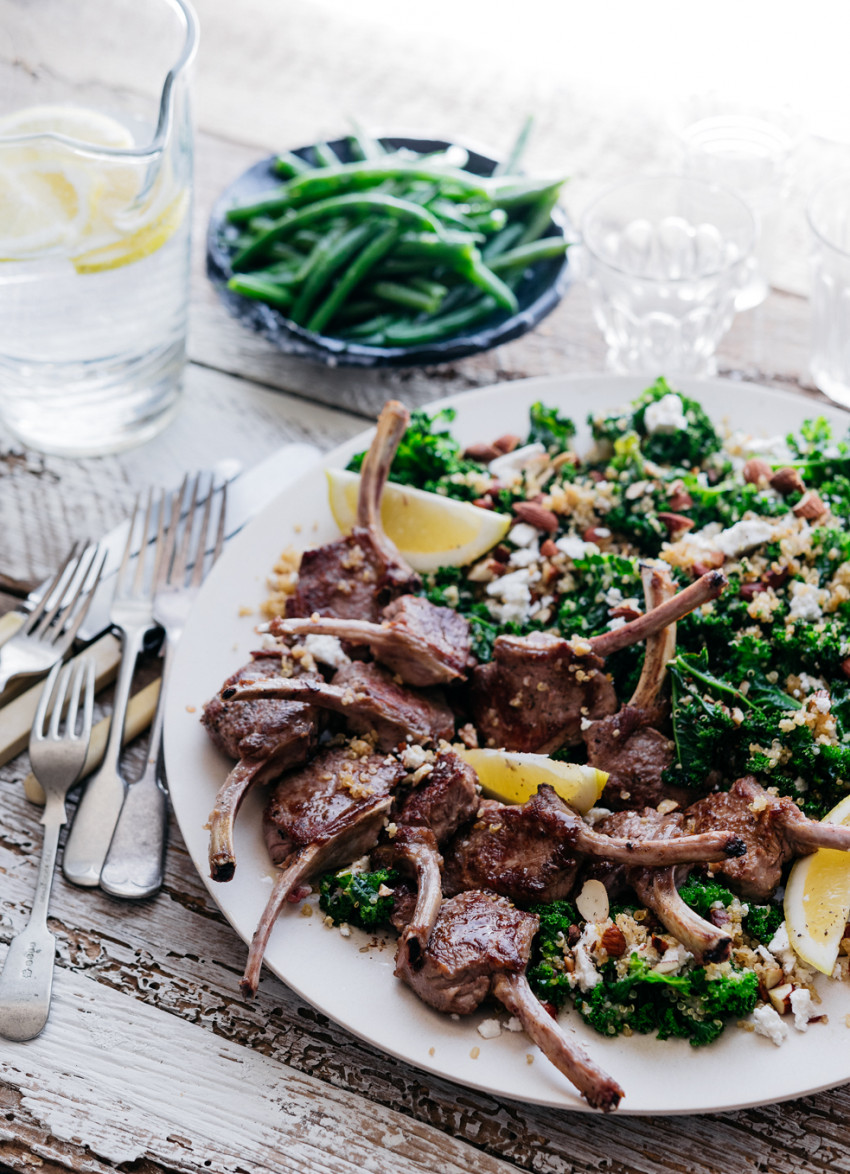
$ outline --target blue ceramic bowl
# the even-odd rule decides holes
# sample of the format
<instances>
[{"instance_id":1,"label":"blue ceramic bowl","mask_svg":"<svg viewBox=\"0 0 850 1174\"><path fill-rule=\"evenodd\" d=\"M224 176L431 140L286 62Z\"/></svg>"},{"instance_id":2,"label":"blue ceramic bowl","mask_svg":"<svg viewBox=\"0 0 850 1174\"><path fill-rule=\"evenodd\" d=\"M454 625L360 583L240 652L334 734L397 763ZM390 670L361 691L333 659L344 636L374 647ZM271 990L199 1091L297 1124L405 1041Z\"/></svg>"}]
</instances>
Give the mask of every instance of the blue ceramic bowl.
<instances>
[{"instance_id":1,"label":"blue ceramic bowl","mask_svg":"<svg viewBox=\"0 0 850 1174\"><path fill-rule=\"evenodd\" d=\"M539 263L526 272L516 291L520 309L516 312L495 311L492 318L457 336L420 346L367 346L357 342L313 333L288 320L283 312L229 290L226 285L233 272L230 264L237 230L227 221L226 212L235 205L255 200L281 181L273 169L274 155L253 165L223 192L212 210L207 239L207 272L227 308L243 325L267 338L283 352L333 366L354 366L363 368L424 366L445 363L488 350L523 335L538 324L561 300L572 278L568 255ZM418 153L442 151L451 146L447 141L389 136L379 140L389 149L407 148ZM490 176L497 161L470 150L465 168L476 175ZM545 236L564 236L568 227L566 217L556 209ZM329 144L342 161L353 160L348 139L339 139ZM311 146L292 152L303 158L310 159Z\"/></svg>"}]
</instances>

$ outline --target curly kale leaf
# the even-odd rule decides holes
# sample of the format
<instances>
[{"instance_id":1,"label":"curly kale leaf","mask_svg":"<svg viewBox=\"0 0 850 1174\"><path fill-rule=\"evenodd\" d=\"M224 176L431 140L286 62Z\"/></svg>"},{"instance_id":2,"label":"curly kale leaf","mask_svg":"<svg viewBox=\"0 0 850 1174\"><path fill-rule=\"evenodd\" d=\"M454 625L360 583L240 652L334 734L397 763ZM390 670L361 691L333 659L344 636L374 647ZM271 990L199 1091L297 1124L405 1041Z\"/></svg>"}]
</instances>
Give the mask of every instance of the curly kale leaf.
<instances>
[{"instance_id":1,"label":"curly kale leaf","mask_svg":"<svg viewBox=\"0 0 850 1174\"><path fill-rule=\"evenodd\" d=\"M443 409L430 416L425 410L413 411L409 425L402 438L390 471L390 479L399 484L415 486L433 492L439 492L465 500L473 500L478 494L468 486L453 479L456 475L483 471L485 466L462 456L462 448L448 428L456 416L454 409ZM353 456L347 468L359 472L365 456L363 452Z\"/></svg>"},{"instance_id":2,"label":"curly kale leaf","mask_svg":"<svg viewBox=\"0 0 850 1174\"><path fill-rule=\"evenodd\" d=\"M719 901L726 908L734 901L734 894L727 889L713 882L701 881L695 878L691 877L683 887L679 889L679 894L685 903L691 907L700 917L707 918L713 906Z\"/></svg>"},{"instance_id":3,"label":"curly kale leaf","mask_svg":"<svg viewBox=\"0 0 850 1174\"><path fill-rule=\"evenodd\" d=\"M782 903L777 900L767 905L761 905L749 904L749 911L743 919L743 926L748 935L766 945L772 940L784 920L784 913Z\"/></svg>"},{"instance_id":4,"label":"curly kale leaf","mask_svg":"<svg viewBox=\"0 0 850 1174\"><path fill-rule=\"evenodd\" d=\"M748 1015L754 1009L758 995L757 976L751 971L735 971L709 978L703 967L684 974L663 974L651 968L645 959L634 953L630 958L626 976L619 977L612 962L602 969L603 980L588 992L576 996L576 1006L584 1020L602 1034L617 1035L626 1027L643 1034L655 1031L660 1039L675 1037L688 1039L692 1046L704 1046L721 1035L727 1021Z\"/></svg>"},{"instance_id":5,"label":"curly kale leaf","mask_svg":"<svg viewBox=\"0 0 850 1174\"><path fill-rule=\"evenodd\" d=\"M532 959L527 974L530 985L540 999L555 1006L562 1006L571 992L564 965L564 950L571 928L577 928L580 920L573 905L565 900L532 906L530 911L539 917L540 923L533 949Z\"/></svg>"},{"instance_id":6,"label":"curly kale leaf","mask_svg":"<svg viewBox=\"0 0 850 1174\"><path fill-rule=\"evenodd\" d=\"M353 872L327 873L319 880L319 903L321 910L337 924L346 923L370 930L387 922L392 911L394 899L392 895L378 895L382 886L391 887L397 881L397 874L391 870L382 869L371 872Z\"/></svg>"},{"instance_id":7,"label":"curly kale leaf","mask_svg":"<svg viewBox=\"0 0 850 1174\"><path fill-rule=\"evenodd\" d=\"M707 414L698 402L673 390L664 378L660 378L633 401L631 412L614 412L608 416L588 417L594 439L607 442L613 446L629 433L636 433L640 439L640 448L644 457L655 462L682 468L689 468L700 465L721 448L721 440ZM682 410L687 426L670 433L649 433L645 421L647 407L671 394L678 395L682 403Z\"/></svg>"},{"instance_id":8,"label":"curly kale leaf","mask_svg":"<svg viewBox=\"0 0 850 1174\"><path fill-rule=\"evenodd\" d=\"M538 400L529 409L530 427L526 443L541 443L553 454L563 452L569 448L569 443L575 435L576 427L571 419L562 415L556 408L546 406Z\"/></svg>"}]
</instances>

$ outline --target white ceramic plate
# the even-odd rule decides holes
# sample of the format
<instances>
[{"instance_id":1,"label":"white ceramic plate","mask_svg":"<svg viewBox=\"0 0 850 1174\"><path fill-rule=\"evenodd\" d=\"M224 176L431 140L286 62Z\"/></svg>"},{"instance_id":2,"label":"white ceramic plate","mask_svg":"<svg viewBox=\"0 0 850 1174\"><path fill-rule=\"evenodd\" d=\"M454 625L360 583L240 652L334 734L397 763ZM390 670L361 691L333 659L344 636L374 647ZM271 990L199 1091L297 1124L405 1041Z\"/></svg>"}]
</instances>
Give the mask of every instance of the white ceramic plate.
<instances>
[{"instance_id":1,"label":"white ceramic plate","mask_svg":"<svg viewBox=\"0 0 850 1174\"><path fill-rule=\"evenodd\" d=\"M178 649L164 734L171 798L188 849L215 902L244 941L249 941L272 886L273 872L261 836L262 795L250 794L236 823L236 878L224 885L208 879L206 824L215 794L231 765L212 746L199 721L201 706L258 645L253 618L238 615L241 607L257 605L265 595L265 579L281 551L290 544L306 548L338 536L328 507L325 474L321 465L298 481L233 540L202 590ZM308 1002L362 1038L416 1066L465 1085L510 1098L564 1108L586 1109L569 1084L520 1032L484 1040L475 1026L493 1011L455 1021L428 1008L393 977L393 947L368 948L369 937L355 930L349 939L293 906L281 915L266 953L266 966ZM805 1035L792 1029L782 1047L731 1026L715 1045L695 1050L685 1041L638 1037L607 1040L584 1026L575 1012L564 1012L561 1022L626 1089L620 1113L678 1113L728 1110L803 1095L850 1080L850 1050L845 1015L850 1012L850 990L824 980L821 989L829 1025L813 1024ZM442 401L458 409L454 429L461 442L489 440L506 432L525 433L529 405L539 399L555 405L581 423L589 412L624 405L648 384L645 378L603 376L550 377L506 383ZM845 430L849 418L841 412L807 404L798 397L730 381L685 379L676 386L700 400L713 418L762 436L795 429L806 416L823 412ZM324 466L344 466L352 454L365 448L372 433L365 433L326 456ZM576 442L580 448L589 438L583 425Z\"/></svg>"}]
</instances>

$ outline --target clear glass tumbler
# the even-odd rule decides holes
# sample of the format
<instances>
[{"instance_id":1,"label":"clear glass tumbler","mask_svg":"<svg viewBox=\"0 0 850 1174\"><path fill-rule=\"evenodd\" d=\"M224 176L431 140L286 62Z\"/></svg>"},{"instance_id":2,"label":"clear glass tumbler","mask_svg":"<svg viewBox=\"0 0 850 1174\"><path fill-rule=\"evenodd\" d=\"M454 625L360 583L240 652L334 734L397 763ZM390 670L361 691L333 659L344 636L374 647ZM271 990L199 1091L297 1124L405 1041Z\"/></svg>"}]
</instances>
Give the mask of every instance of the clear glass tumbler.
<instances>
[{"instance_id":1,"label":"clear glass tumbler","mask_svg":"<svg viewBox=\"0 0 850 1174\"><path fill-rule=\"evenodd\" d=\"M794 143L791 133L776 121L747 114L725 113L699 118L682 127L679 134L682 167L685 174L731 188L744 198L756 216L758 235L755 255L751 262L749 278L736 299L736 309L743 310L757 306L766 297L781 230L781 211L789 188L790 164Z\"/></svg>"},{"instance_id":2,"label":"clear glass tumbler","mask_svg":"<svg viewBox=\"0 0 850 1174\"><path fill-rule=\"evenodd\" d=\"M197 20L187 0L0 0L0 424L27 445L45 452L77 456L113 452L147 440L170 420L178 405L184 367L188 302L193 150L188 71L197 45Z\"/></svg>"},{"instance_id":3,"label":"clear glass tumbler","mask_svg":"<svg viewBox=\"0 0 850 1174\"><path fill-rule=\"evenodd\" d=\"M810 369L815 385L831 398L846 407L850 407L850 173L833 179L820 188L810 197L807 212L811 241L810 259L811 279L811 336Z\"/></svg>"},{"instance_id":4,"label":"clear glass tumbler","mask_svg":"<svg viewBox=\"0 0 850 1174\"><path fill-rule=\"evenodd\" d=\"M672 175L632 178L606 191L587 208L581 221L581 268L590 290L595 318L608 344L608 367L619 372L712 374L716 370L715 349L734 318L736 296L745 283L756 237L755 217L742 198L730 191L703 181Z\"/></svg>"}]
</instances>

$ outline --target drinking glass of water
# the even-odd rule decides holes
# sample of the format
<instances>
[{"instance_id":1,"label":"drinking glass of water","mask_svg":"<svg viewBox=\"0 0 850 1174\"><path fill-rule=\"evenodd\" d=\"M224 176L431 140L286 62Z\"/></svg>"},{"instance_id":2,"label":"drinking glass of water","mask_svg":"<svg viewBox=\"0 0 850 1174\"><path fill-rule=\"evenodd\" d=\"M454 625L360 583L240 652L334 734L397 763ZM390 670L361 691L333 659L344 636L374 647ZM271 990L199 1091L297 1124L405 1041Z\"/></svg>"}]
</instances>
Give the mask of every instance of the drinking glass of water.
<instances>
[{"instance_id":1,"label":"drinking glass of water","mask_svg":"<svg viewBox=\"0 0 850 1174\"><path fill-rule=\"evenodd\" d=\"M846 407L850 407L850 173L834 178L815 191L810 198L807 211L811 242L810 251L811 283L811 339L810 368L815 385L832 399Z\"/></svg>"},{"instance_id":2,"label":"drinking glass of water","mask_svg":"<svg viewBox=\"0 0 850 1174\"><path fill-rule=\"evenodd\" d=\"M733 321L736 297L747 279L756 233L755 216L736 193L704 181L669 174L632 178L603 193L586 209L581 224L581 269L590 290L595 318L608 344L608 366L617 372L714 374L716 345Z\"/></svg>"},{"instance_id":3,"label":"drinking glass of water","mask_svg":"<svg viewBox=\"0 0 850 1174\"><path fill-rule=\"evenodd\" d=\"M58 0L0 0L0 424L26 445L45 452L77 456L113 452L149 439L169 421L177 409L185 360L192 190L192 139L188 72L197 44L197 18L186 0L86 0L83 4Z\"/></svg>"}]
</instances>

